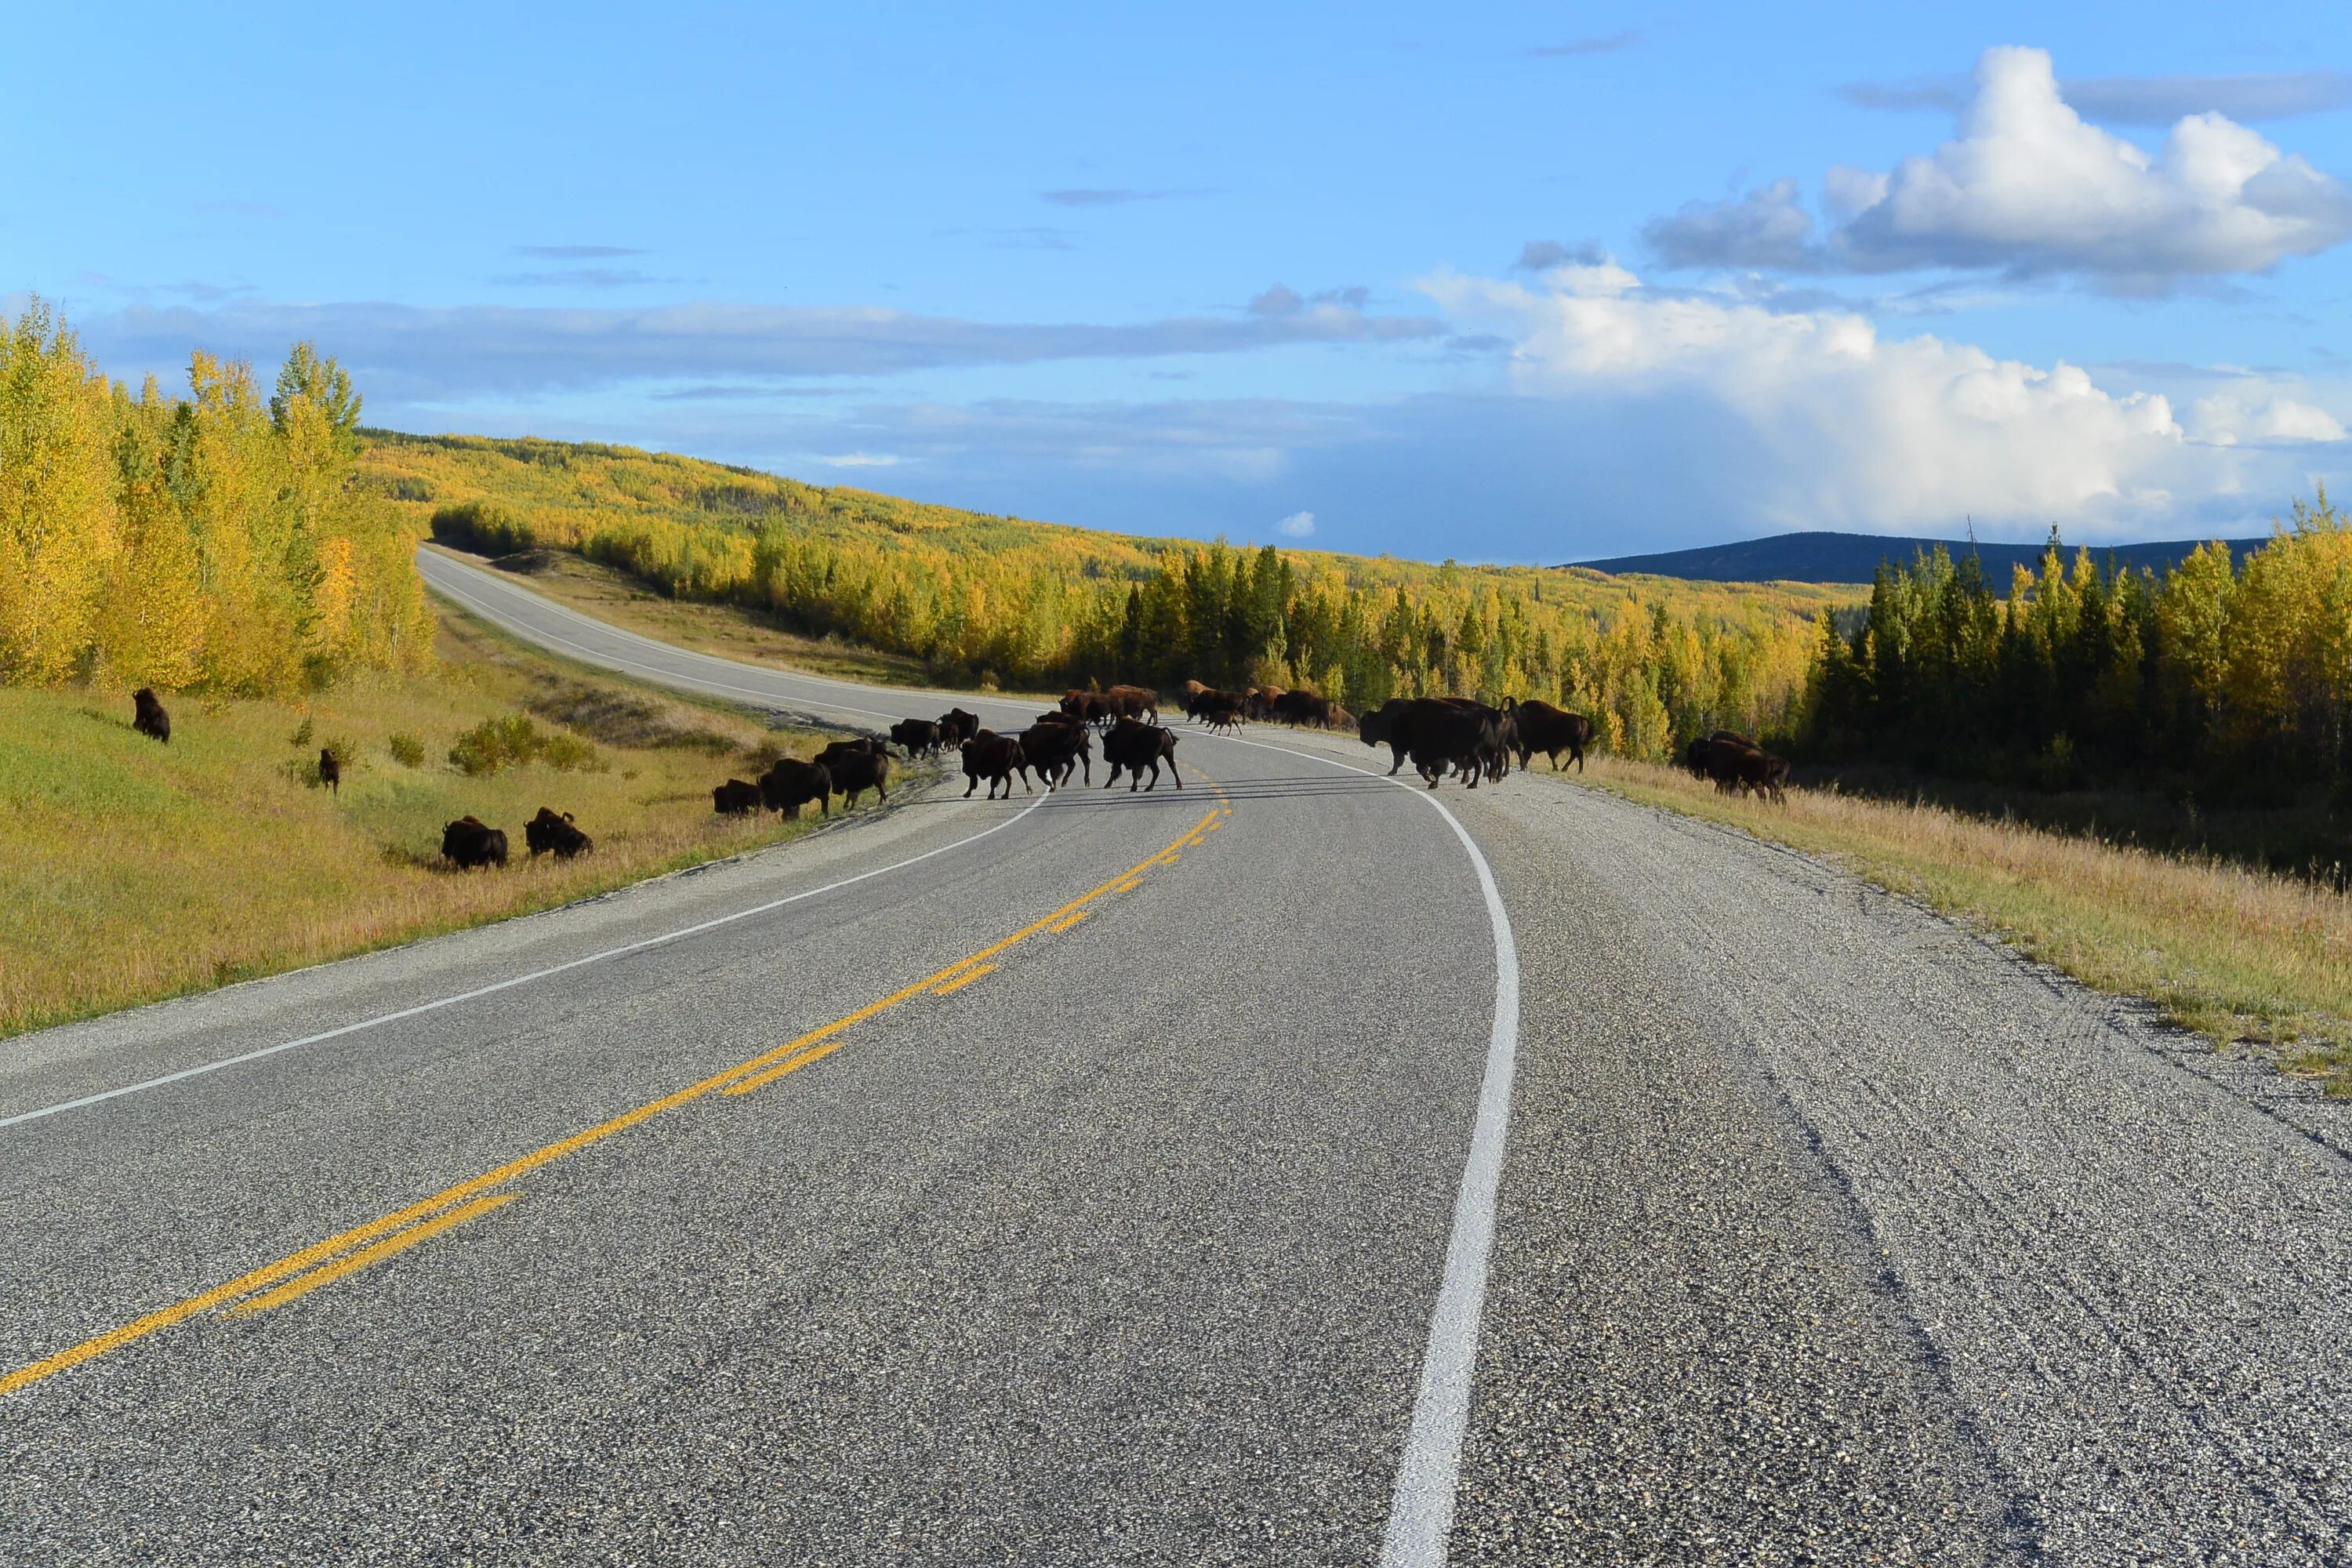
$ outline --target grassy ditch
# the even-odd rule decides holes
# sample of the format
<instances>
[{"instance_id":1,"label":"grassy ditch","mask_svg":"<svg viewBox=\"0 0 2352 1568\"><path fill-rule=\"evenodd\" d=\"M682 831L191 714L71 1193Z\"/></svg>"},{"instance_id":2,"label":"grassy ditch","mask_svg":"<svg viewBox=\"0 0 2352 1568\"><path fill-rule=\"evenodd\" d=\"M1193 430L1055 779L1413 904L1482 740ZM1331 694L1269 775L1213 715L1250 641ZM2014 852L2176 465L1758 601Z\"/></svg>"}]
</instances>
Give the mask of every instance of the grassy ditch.
<instances>
[{"instance_id":1,"label":"grassy ditch","mask_svg":"<svg viewBox=\"0 0 2352 1568\"><path fill-rule=\"evenodd\" d=\"M1761 837L1828 857L1877 883L1991 930L2026 952L2102 991L2153 999L2173 1021L2222 1044L2256 1044L2289 1072L2319 1079L2331 1095L2352 1095L2352 901L2309 882L2213 858L2164 854L2134 846L1963 814L1941 805L1895 804L1821 791L1791 790L1785 806L1717 795L1712 786L1670 768L1599 756L1591 761L1590 782L1638 802L1742 827Z\"/></svg>"},{"instance_id":2,"label":"grassy ditch","mask_svg":"<svg viewBox=\"0 0 2352 1568\"><path fill-rule=\"evenodd\" d=\"M294 707L274 701L174 699L168 747L132 731L127 699L92 690L0 689L0 1034L15 1033L536 910L809 831L809 825L716 817L709 790L730 774L750 777L780 752L806 754L828 738L812 731L771 730L758 717L688 701L555 662L444 607L431 676L361 678ZM442 826L468 813L508 831L511 859L506 869L456 873L438 860ZM572 813L595 850L571 863L529 858L521 826L541 805ZM339 794L316 785L318 752L331 746L344 761Z\"/></svg>"}]
</instances>

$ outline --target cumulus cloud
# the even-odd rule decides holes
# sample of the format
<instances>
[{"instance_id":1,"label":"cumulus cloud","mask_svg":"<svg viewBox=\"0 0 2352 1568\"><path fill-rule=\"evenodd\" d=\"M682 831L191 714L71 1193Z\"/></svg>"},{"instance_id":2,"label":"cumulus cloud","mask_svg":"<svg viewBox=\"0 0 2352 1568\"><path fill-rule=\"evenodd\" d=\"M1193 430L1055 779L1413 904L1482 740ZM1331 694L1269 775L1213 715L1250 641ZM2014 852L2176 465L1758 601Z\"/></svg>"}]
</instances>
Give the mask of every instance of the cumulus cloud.
<instances>
[{"instance_id":1,"label":"cumulus cloud","mask_svg":"<svg viewBox=\"0 0 2352 1568\"><path fill-rule=\"evenodd\" d=\"M985 322L864 307L793 307L699 303L637 309L477 306L430 308L379 302L301 305L240 300L212 310L139 305L76 320L83 341L110 365L172 370L197 345L238 357L272 360L297 340L326 343L369 386L372 396L425 398L589 388L652 380L708 382L720 378L864 376L943 368L1246 352L1302 342L1393 342L1441 337L1446 325L1433 316L1370 315L1337 290L1287 307L1235 316L1170 318L1127 324Z\"/></svg>"},{"instance_id":2,"label":"cumulus cloud","mask_svg":"<svg viewBox=\"0 0 2352 1568\"><path fill-rule=\"evenodd\" d=\"M1275 526L1279 533L1288 538L1305 538L1312 536L1316 530L1316 520L1313 511L1302 510L1289 514L1279 520Z\"/></svg>"},{"instance_id":3,"label":"cumulus cloud","mask_svg":"<svg viewBox=\"0 0 2352 1568\"><path fill-rule=\"evenodd\" d=\"M2179 118L2155 153L2086 122L2062 94L2046 51L2000 47L1982 55L1955 139L1885 174L1833 168L1827 182L1826 205L1841 220L1821 239L1789 180L1725 202L1691 204L1646 232L1666 265L1885 271L1936 268L2002 269L2018 276L2079 272L2123 292L2155 292L2183 278L2266 271L2289 257L2312 255L2352 237L2352 190L2223 114L2210 111Z\"/></svg>"},{"instance_id":4,"label":"cumulus cloud","mask_svg":"<svg viewBox=\"0 0 2352 1568\"><path fill-rule=\"evenodd\" d=\"M2338 442L2346 439L2347 430L2337 419L2324 409L2255 384L2233 387L2197 400L2191 404L2186 428L2194 439L2219 446L2247 444L2295 445Z\"/></svg>"},{"instance_id":5,"label":"cumulus cloud","mask_svg":"<svg viewBox=\"0 0 2352 1568\"><path fill-rule=\"evenodd\" d=\"M1607 253L1596 243L1588 241L1572 247L1553 240L1530 240L1525 243L1519 257L1514 264L1516 270L1544 271L1561 265L1592 266L1607 261Z\"/></svg>"},{"instance_id":6,"label":"cumulus cloud","mask_svg":"<svg viewBox=\"0 0 2352 1568\"><path fill-rule=\"evenodd\" d=\"M1738 299L1651 292L1620 268L1554 272L1547 289L1441 274L1425 286L1452 316L1488 321L1516 338L1515 381L1522 394L1694 411L1743 434L1715 444L1757 464L1744 478L1761 521L1786 527L1890 529L1946 525L1962 515L2014 521L2056 521L2091 531L2140 526L2242 491L2248 476L2222 439L2336 441L2344 431L2321 410L2289 399L2197 408L2194 439L2161 394L2106 391L2074 364L2031 365L1928 335L1889 341L1864 316L1833 310L1774 311Z\"/></svg>"}]
</instances>

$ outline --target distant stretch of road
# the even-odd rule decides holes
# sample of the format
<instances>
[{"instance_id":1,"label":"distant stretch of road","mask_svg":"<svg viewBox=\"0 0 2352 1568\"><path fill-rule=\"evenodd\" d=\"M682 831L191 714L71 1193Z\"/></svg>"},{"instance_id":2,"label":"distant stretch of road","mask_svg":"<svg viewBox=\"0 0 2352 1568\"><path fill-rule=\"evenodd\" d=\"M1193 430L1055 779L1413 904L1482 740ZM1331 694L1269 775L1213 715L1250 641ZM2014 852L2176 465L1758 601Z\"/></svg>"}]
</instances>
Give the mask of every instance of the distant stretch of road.
<instances>
[{"instance_id":1,"label":"distant stretch of road","mask_svg":"<svg viewBox=\"0 0 2352 1568\"><path fill-rule=\"evenodd\" d=\"M2211 1055L1967 931L1809 859L1538 773L1432 796L1351 740L1256 727L1229 740L1177 724L1186 785L962 800L961 781L800 842L559 910L0 1044L0 1563L2339 1563L2352 1560L2352 1117L2259 1066ZM865 687L678 651L553 605L514 580L427 552L420 565L448 601L564 656L646 680L867 729L960 703L1008 729L1034 705Z\"/></svg>"}]
</instances>

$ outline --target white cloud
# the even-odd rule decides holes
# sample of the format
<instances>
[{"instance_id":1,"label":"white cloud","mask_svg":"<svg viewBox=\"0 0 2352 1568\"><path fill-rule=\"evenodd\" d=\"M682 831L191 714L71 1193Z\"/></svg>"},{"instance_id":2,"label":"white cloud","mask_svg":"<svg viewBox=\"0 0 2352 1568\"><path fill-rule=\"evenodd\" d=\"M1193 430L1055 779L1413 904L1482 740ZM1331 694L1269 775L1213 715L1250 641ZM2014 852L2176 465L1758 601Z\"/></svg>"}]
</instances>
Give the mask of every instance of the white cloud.
<instances>
[{"instance_id":1,"label":"white cloud","mask_svg":"<svg viewBox=\"0 0 2352 1568\"><path fill-rule=\"evenodd\" d=\"M861 452L850 452L842 454L814 457L814 461L835 468L878 468L896 467L902 459L895 455Z\"/></svg>"},{"instance_id":2,"label":"white cloud","mask_svg":"<svg viewBox=\"0 0 2352 1568\"><path fill-rule=\"evenodd\" d=\"M2334 416L2315 405L2273 391L2256 382L2200 398L2191 404L2187 426L2193 438L2222 447L2248 443L2302 444L2344 441L2347 429Z\"/></svg>"},{"instance_id":3,"label":"white cloud","mask_svg":"<svg viewBox=\"0 0 2352 1568\"><path fill-rule=\"evenodd\" d=\"M1549 289L1441 274L1423 285L1447 311L1513 336L1515 381L1520 393L1602 404L1645 403L1656 416L1706 431L1691 443L1696 460L1745 465L1733 478L1757 521L1789 527L1885 530L1948 525L1964 516L2020 525L2057 521L2088 534L2159 524L2257 485L2295 482L2266 468L2255 474L2224 440L2337 440L2345 432L2327 414L2273 392L2247 405L2197 410L2214 434L2192 440L2164 395L2103 390L2084 369L2061 362L2041 368L1929 335L1887 340L1867 318L1841 310L1777 311L1730 297L1653 293L1616 268L1554 273Z\"/></svg>"},{"instance_id":4,"label":"white cloud","mask_svg":"<svg viewBox=\"0 0 2352 1568\"><path fill-rule=\"evenodd\" d=\"M1667 264L1884 271L1923 268L2002 268L2019 274L2083 272L2121 290L2153 291L2182 278L2265 271L2289 257L2312 255L2352 237L2352 190L2218 111L2179 118L2155 153L2087 122L2065 101L2045 50L1997 47L1980 57L1957 137L1927 155L1906 158L1887 174L1834 167L1826 181L1825 205L1843 220L1820 240L1790 181L1727 202L1691 204L1645 232Z\"/></svg>"},{"instance_id":5,"label":"white cloud","mask_svg":"<svg viewBox=\"0 0 2352 1568\"><path fill-rule=\"evenodd\" d=\"M1277 531L1287 538L1305 538L1313 535L1316 530L1316 519L1312 511L1302 510L1288 515L1278 521L1276 526Z\"/></svg>"}]
</instances>

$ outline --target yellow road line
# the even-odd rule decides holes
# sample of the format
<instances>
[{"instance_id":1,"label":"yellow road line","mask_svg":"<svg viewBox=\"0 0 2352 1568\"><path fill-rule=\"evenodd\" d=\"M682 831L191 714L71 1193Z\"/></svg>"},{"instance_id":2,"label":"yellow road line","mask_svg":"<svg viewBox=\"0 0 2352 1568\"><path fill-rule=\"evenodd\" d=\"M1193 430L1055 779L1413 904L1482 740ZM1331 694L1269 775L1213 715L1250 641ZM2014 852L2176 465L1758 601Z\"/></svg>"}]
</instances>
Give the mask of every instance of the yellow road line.
<instances>
[{"instance_id":1,"label":"yellow road line","mask_svg":"<svg viewBox=\"0 0 2352 1568\"><path fill-rule=\"evenodd\" d=\"M500 1206L521 1195L513 1192L501 1192L477 1198L305 1273L260 1295L242 1300L228 1309L229 1316L252 1315L295 1300L320 1286L396 1254L439 1233Z\"/></svg>"},{"instance_id":2,"label":"yellow road line","mask_svg":"<svg viewBox=\"0 0 2352 1568\"><path fill-rule=\"evenodd\" d=\"M446 1226L428 1230L416 1223L714 1091L741 1094L819 1059L839 1047L841 1032L1022 942L1123 884L1130 888L1145 868L1161 860L1165 851L1128 869L1008 937L941 971L769 1052L537 1150L371 1222L337 1234L205 1291L174 1302L54 1354L0 1374L0 1396L219 1307L223 1307L415 1225L420 1241ZM485 1209L469 1207L470 1212L449 1219L452 1226Z\"/></svg>"},{"instance_id":3,"label":"yellow road line","mask_svg":"<svg viewBox=\"0 0 2352 1568\"><path fill-rule=\"evenodd\" d=\"M1048 934L1067 931L1089 917L1092 911L1088 910L1081 910L1047 928Z\"/></svg>"},{"instance_id":4,"label":"yellow road line","mask_svg":"<svg viewBox=\"0 0 2352 1568\"><path fill-rule=\"evenodd\" d=\"M995 970L997 966L992 963L986 963L969 970L950 980L939 984L931 988L931 994L939 995L949 994L974 982Z\"/></svg>"}]
</instances>

